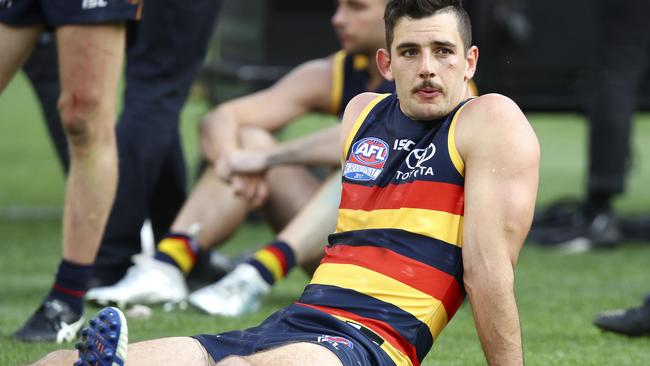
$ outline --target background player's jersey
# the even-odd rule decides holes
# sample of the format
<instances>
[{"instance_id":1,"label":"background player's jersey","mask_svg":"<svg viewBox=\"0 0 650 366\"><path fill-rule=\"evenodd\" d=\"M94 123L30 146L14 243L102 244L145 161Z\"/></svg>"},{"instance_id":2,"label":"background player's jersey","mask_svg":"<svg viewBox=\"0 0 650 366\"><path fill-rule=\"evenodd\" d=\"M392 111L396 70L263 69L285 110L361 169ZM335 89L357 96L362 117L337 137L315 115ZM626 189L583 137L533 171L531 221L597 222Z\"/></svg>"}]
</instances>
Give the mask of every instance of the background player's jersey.
<instances>
[{"instance_id":1,"label":"background player's jersey","mask_svg":"<svg viewBox=\"0 0 650 366\"><path fill-rule=\"evenodd\" d=\"M365 92L390 93L394 92L395 88L394 82L383 80L381 84L374 90L368 90L368 84L370 77L368 70L370 61L366 55L360 54L349 54L342 50L334 55L332 82L331 113L341 117L349 101L358 94Z\"/></svg>"},{"instance_id":2,"label":"background player's jersey","mask_svg":"<svg viewBox=\"0 0 650 366\"><path fill-rule=\"evenodd\" d=\"M454 144L455 117L462 103L447 117L431 121L414 121L402 114L396 95L379 96L362 113L353 127L347 141L343 174L343 187L336 233L330 236L325 256L298 303L321 310L347 322L370 335L397 365L419 365L438 335L461 305L465 294L462 281L463 267L461 254L464 204L464 164Z\"/></svg>"}]
</instances>

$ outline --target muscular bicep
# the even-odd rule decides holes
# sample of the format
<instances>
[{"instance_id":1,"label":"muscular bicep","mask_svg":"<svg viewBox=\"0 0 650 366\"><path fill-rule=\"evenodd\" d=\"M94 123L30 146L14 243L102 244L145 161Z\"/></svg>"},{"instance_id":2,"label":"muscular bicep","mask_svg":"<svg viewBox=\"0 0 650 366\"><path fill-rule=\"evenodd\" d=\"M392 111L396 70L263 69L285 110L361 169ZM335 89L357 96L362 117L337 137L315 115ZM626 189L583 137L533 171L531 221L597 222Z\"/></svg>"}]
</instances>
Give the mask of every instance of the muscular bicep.
<instances>
[{"instance_id":1,"label":"muscular bicep","mask_svg":"<svg viewBox=\"0 0 650 366\"><path fill-rule=\"evenodd\" d=\"M468 111L469 119L466 126L459 126L458 138L459 150L465 161L465 208L463 250L463 257L467 266L477 265L481 268L488 270L493 266L506 265L514 266L519 252L531 224L538 184L539 147L535 134L526 119L515 104L502 97L493 97L483 101L488 106Z\"/></svg>"},{"instance_id":2,"label":"muscular bicep","mask_svg":"<svg viewBox=\"0 0 650 366\"><path fill-rule=\"evenodd\" d=\"M237 115L238 124L260 127L270 131L274 131L307 112L316 111L327 111L330 106L332 89L332 64L330 59L322 59L308 62L296 68L272 86L266 89L235 100L228 103L230 109Z\"/></svg>"}]
</instances>

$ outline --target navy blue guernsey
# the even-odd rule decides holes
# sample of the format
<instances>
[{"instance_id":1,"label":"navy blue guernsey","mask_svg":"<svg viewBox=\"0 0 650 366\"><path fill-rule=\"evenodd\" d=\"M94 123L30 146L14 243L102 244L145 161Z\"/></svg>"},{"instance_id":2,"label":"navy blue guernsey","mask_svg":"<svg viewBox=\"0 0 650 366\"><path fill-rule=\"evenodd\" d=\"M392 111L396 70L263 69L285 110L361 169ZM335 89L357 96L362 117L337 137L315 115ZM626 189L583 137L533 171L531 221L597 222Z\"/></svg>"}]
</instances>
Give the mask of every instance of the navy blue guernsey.
<instances>
[{"instance_id":1,"label":"navy blue guernsey","mask_svg":"<svg viewBox=\"0 0 650 366\"><path fill-rule=\"evenodd\" d=\"M448 116L432 121L414 121L402 113L396 94L380 95L367 106L355 123L347 139L343 172L343 187L336 232L330 236L324 259L297 304L324 311L344 321L355 323L372 331L378 338L381 347L397 366L419 365L439 334L463 302L465 293L462 280L463 269L461 249L464 208L464 163L456 148L454 140L456 118L465 102L460 103Z\"/></svg>"}]
</instances>

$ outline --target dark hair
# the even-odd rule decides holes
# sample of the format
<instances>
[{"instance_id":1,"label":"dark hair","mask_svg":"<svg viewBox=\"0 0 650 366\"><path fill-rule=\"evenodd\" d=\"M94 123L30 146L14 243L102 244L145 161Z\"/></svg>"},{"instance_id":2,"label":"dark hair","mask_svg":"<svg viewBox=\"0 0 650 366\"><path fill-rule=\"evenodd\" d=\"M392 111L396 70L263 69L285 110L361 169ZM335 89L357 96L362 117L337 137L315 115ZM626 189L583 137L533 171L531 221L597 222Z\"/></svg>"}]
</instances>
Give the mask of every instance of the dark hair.
<instances>
[{"instance_id":1,"label":"dark hair","mask_svg":"<svg viewBox=\"0 0 650 366\"><path fill-rule=\"evenodd\" d=\"M387 4L385 11L384 18L386 34L386 43L389 51L394 37L394 29L397 22L400 18L405 17L413 19L420 19L431 16L440 12L451 12L456 16L458 25L458 30L463 43L465 52L470 48L472 40L471 33L471 25L469 17L462 5L462 0L390 0Z\"/></svg>"}]
</instances>

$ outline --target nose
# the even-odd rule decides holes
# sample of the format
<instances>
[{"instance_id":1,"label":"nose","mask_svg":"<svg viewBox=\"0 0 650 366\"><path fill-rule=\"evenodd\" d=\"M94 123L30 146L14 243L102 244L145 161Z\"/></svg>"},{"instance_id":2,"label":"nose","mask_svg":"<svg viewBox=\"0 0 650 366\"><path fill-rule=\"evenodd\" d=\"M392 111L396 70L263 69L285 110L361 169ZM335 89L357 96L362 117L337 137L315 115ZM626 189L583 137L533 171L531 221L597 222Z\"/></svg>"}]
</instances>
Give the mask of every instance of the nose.
<instances>
[{"instance_id":1,"label":"nose","mask_svg":"<svg viewBox=\"0 0 650 366\"><path fill-rule=\"evenodd\" d=\"M435 63L434 57L430 54L426 52L423 52L421 58L420 67L419 74L418 72L419 77L423 79L427 79L432 78L436 76Z\"/></svg>"}]
</instances>

